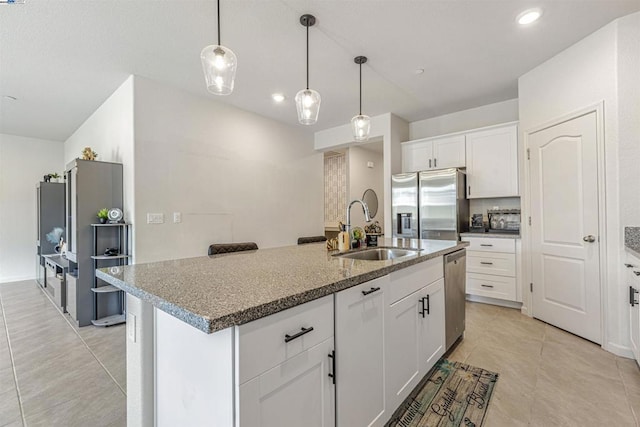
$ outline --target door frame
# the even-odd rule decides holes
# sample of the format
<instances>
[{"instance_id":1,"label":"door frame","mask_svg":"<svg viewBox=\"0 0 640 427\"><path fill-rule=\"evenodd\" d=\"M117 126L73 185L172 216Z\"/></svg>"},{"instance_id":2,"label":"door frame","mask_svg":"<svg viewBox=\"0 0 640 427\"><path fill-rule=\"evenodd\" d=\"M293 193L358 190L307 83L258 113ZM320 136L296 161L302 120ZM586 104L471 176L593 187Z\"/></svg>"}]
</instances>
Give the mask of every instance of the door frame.
<instances>
[{"instance_id":1,"label":"door frame","mask_svg":"<svg viewBox=\"0 0 640 427\"><path fill-rule=\"evenodd\" d=\"M525 275L527 279L523 284L526 288L528 283L533 283L533 273L532 269L533 261L531 228L528 224L528 219L531 215L531 170L527 154L530 147L530 135L591 113L596 113L597 176L598 188L598 220L600 283L600 309L601 347L607 349L608 335L607 329L608 323L608 291L607 244L606 187L606 168L604 122L604 100L597 103L576 110L523 131L523 145L524 149L523 158L523 176L524 180L523 187L526 191L526 195L523 199L526 222L522 235L523 245L527 249L528 257L523 257L523 261L527 262ZM523 296L527 295L528 316L533 317L533 300L530 289L523 289Z\"/></svg>"}]
</instances>

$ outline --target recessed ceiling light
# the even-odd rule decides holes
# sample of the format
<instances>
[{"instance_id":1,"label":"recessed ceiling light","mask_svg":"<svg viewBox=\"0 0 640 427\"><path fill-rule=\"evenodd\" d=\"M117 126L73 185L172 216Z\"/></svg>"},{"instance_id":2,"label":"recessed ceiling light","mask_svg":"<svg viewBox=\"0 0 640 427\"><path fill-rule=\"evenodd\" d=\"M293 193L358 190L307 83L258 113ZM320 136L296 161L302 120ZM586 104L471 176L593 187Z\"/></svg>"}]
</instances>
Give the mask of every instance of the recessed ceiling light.
<instances>
[{"instance_id":1,"label":"recessed ceiling light","mask_svg":"<svg viewBox=\"0 0 640 427\"><path fill-rule=\"evenodd\" d=\"M532 23L538 20L542 15L542 9L538 8L529 9L519 14L517 18L516 17L517 22L521 25L527 25Z\"/></svg>"},{"instance_id":2,"label":"recessed ceiling light","mask_svg":"<svg viewBox=\"0 0 640 427\"><path fill-rule=\"evenodd\" d=\"M284 101L285 100L285 96L283 94L279 93L274 93L273 95L272 93L272 98L276 103L280 103Z\"/></svg>"},{"instance_id":3,"label":"recessed ceiling light","mask_svg":"<svg viewBox=\"0 0 640 427\"><path fill-rule=\"evenodd\" d=\"M419 68L417 69L413 72L417 75L423 74L425 70L423 68Z\"/></svg>"},{"instance_id":4,"label":"recessed ceiling light","mask_svg":"<svg viewBox=\"0 0 640 427\"><path fill-rule=\"evenodd\" d=\"M3 99L11 101L16 101L17 99L16 97L8 95L5 95L4 97L3 95Z\"/></svg>"}]
</instances>

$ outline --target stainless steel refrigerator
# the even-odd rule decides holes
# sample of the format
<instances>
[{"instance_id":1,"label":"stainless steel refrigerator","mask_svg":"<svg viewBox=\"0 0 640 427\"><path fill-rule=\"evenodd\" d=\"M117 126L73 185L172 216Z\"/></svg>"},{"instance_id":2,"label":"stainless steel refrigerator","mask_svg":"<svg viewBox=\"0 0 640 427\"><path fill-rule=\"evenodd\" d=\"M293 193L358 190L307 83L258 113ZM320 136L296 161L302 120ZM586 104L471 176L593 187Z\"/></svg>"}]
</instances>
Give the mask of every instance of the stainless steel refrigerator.
<instances>
[{"instance_id":1,"label":"stainless steel refrigerator","mask_svg":"<svg viewBox=\"0 0 640 427\"><path fill-rule=\"evenodd\" d=\"M466 176L463 171L456 169L444 169L435 171L425 171L417 173L398 174L392 176L392 224L394 237L445 240L458 240L461 232L468 231L469 223L469 204L465 194Z\"/></svg>"}]
</instances>

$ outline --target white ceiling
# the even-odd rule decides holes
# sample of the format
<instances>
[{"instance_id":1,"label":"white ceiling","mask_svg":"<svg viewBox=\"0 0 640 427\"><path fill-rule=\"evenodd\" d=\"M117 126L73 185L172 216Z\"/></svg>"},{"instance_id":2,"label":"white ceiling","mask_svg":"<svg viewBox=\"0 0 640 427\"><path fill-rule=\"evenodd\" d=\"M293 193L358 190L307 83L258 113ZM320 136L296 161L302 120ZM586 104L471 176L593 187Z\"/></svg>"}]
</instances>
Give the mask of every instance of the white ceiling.
<instances>
[{"instance_id":1,"label":"white ceiling","mask_svg":"<svg viewBox=\"0 0 640 427\"><path fill-rule=\"evenodd\" d=\"M222 44L234 50L239 61L235 93L225 98L206 93L199 57L201 48L216 41L215 1L175 0L27 0L25 5L0 5L0 94L18 97L17 101L0 100L0 132L64 141L131 73L147 77L296 126L297 121L293 97L305 84L305 28L298 23L300 14L313 13L318 24L310 29L310 86L323 95L318 124L307 128L315 131L347 123L358 111L358 68L352 57L365 54L370 60L363 68L363 112L371 116L391 112L413 121L517 97L517 77L616 18L640 10L640 0L428 0L348 1L310 0L222 0ZM523 10L533 6L545 9L542 20L528 27L517 26L514 18ZM288 97L282 105L275 105L269 95L280 91ZM415 75L416 68L424 68L424 74Z\"/></svg>"}]
</instances>

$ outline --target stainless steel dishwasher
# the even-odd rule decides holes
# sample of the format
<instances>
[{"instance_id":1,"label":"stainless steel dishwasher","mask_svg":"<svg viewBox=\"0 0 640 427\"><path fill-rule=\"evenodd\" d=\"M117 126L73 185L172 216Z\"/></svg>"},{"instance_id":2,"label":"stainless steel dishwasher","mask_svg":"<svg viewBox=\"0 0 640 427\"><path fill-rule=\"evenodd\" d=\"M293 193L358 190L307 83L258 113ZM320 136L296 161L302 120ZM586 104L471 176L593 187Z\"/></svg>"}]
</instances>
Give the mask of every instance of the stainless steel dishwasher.
<instances>
[{"instance_id":1,"label":"stainless steel dishwasher","mask_svg":"<svg viewBox=\"0 0 640 427\"><path fill-rule=\"evenodd\" d=\"M444 256L445 303L446 349L448 350L464 332L465 328L465 307L466 285L466 250L463 249Z\"/></svg>"}]
</instances>

